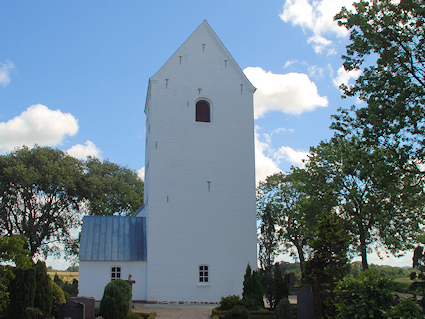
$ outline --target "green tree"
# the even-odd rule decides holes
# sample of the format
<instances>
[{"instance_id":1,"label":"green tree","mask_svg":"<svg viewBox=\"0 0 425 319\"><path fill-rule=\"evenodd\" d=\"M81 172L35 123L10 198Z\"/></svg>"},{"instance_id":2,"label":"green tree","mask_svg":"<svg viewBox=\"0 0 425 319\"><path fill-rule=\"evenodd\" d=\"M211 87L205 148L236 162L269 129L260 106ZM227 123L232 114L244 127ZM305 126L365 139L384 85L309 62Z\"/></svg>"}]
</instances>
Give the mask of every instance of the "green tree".
<instances>
[{"instance_id":1,"label":"green tree","mask_svg":"<svg viewBox=\"0 0 425 319\"><path fill-rule=\"evenodd\" d=\"M33 257L37 254L58 256L65 248L65 258L74 259L78 253L79 239L71 236L70 230L81 224L81 213L108 215L116 214L130 215L143 204L143 183L132 170L107 161L102 162L94 158L89 158L84 162L70 156L60 150L36 146L34 148L22 147L0 157L0 235L7 236L18 234L26 236L28 240L27 247Z\"/></svg>"},{"instance_id":2,"label":"green tree","mask_svg":"<svg viewBox=\"0 0 425 319\"><path fill-rule=\"evenodd\" d=\"M312 259L306 263L306 277L307 281L313 288L315 304L315 314L316 318L334 318L336 314L334 302L334 291L337 282L341 280L348 274L350 266L348 263L348 259L347 255L350 239L344 228L343 220L332 214L326 215L324 214L319 222L317 236L311 243L312 251Z\"/></svg>"},{"instance_id":3,"label":"green tree","mask_svg":"<svg viewBox=\"0 0 425 319\"><path fill-rule=\"evenodd\" d=\"M102 162L98 159L93 157L89 157L84 163L85 171L84 177L86 182L85 189L85 197L88 201L88 213L91 215L119 215L126 216L131 215L143 204L144 184L135 171L108 161L106 160Z\"/></svg>"},{"instance_id":4,"label":"green tree","mask_svg":"<svg viewBox=\"0 0 425 319\"><path fill-rule=\"evenodd\" d=\"M379 152L379 148L384 147L392 154L385 159L391 161L403 171L422 176L425 172L422 165L425 159L425 107L425 7L421 1L411 0L395 1L387 0L361 1L354 3L354 10L343 9L334 17L338 24L350 30L350 42L343 57L345 71L362 70L361 74L352 86L341 85L345 97L352 97L356 96L366 103L350 109L342 109L331 126L344 136L354 134L360 136L362 142Z\"/></svg>"},{"instance_id":5,"label":"green tree","mask_svg":"<svg viewBox=\"0 0 425 319\"><path fill-rule=\"evenodd\" d=\"M275 298L274 294L275 288L275 283L273 271L274 259L278 251L278 239L275 227L275 221L273 217L270 204L267 204L261 216L260 231L258 238L259 248L259 258L261 269L260 276L264 294L268 301L271 308L275 309Z\"/></svg>"},{"instance_id":6,"label":"green tree","mask_svg":"<svg viewBox=\"0 0 425 319\"><path fill-rule=\"evenodd\" d=\"M381 155L386 153L386 149L381 149L381 153L373 152L354 136L347 138L336 136L328 142L322 142L312 150L306 165L307 174L312 176L310 185L332 193L331 197L337 199L333 210L343 219L351 237L351 243L356 251L362 258L362 266L364 270L368 268L367 255L373 247L382 248L391 253L395 254L410 248L416 237L419 230L423 212L423 188L416 178L405 174L401 171L396 169L386 161L381 160ZM314 182L317 175L326 176L326 182L319 184Z\"/></svg>"},{"instance_id":7,"label":"green tree","mask_svg":"<svg viewBox=\"0 0 425 319\"><path fill-rule=\"evenodd\" d=\"M0 237L0 307L0 313L4 312L8 306L9 296L8 288L10 281L14 277L13 272L13 268L10 264L11 264L18 268L27 269L32 267L32 262L30 256L29 257L30 251L23 249L27 242L27 239L21 235L13 235L10 237Z\"/></svg>"},{"instance_id":8,"label":"green tree","mask_svg":"<svg viewBox=\"0 0 425 319\"><path fill-rule=\"evenodd\" d=\"M43 314L44 318L50 318L51 311L52 307L52 298L53 298L52 294L51 279L47 273L47 269L45 263L39 260L35 265L35 273L36 287L34 299L34 307L38 308Z\"/></svg>"},{"instance_id":9,"label":"green tree","mask_svg":"<svg viewBox=\"0 0 425 319\"><path fill-rule=\"evenodd\" d=\"M35 276L35 268L33 267L28 269L14 268L13 272L14 276L11 280L8 287L10 299L10 303L8 307L8 318L25 319L26 317L26 307L34 307L34 301L36 285Z\"/></svg>"},{"instance_id":10,"label":"green tree","mask_svg":"<svg viewBox=\"0 0 425 319\"><path fill-rule=\"evenodd\" d=\"M79 225L80 221L78 212L80 199L79 189L81 184L81 177L83 168L80 161L59 150L37 146L32 149L25 147L17 149L6 155L0 157L0 235L9 236L16 234L21 234L28 238L28 248L33 256L37 253L57 255L61 252L58 244L71 240L70 230L74 227Z\"/></svg>"},{"instance_id":11,"label":"green tree","mask_svg":"<svg viewBox=\"0 0 425 319\"><path fill-rule=\"evenodd\" d=\"M304 185L304 170L292 168L292 174L281 173L277 173L268 177L263 183L262 181L257 189L257 213L259 219L263 218L264 213L271 213L270 217L265 216L264 225L272 218L279 228L278 233L278 242L284 249L288 250L295 246L296 252L291 251L291 255L299 257L301 273L302 275L309 241L311 239L314 232L315 209L310 205L312 202L309 195L305 192ZM268 206L269 211L265 211Z\"/></svg>"}]
</instances>

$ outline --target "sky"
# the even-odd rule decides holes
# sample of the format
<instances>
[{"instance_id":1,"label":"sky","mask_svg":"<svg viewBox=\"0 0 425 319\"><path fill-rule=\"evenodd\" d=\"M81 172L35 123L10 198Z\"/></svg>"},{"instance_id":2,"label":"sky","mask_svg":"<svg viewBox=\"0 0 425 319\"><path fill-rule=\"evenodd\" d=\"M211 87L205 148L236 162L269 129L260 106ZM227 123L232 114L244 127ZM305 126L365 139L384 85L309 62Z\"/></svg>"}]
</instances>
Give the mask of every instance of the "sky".
<instances>
[{"instance_id":1,"label":"sky","mask_svg":"<svg viewBox=\"0 0 425 319\"><path fill-rule=\"evenodd\" d=\"M63 150L76 157L83 158L89 155L114 162L134 170L143 178L144 174L145 116L143 112L149 80L204 20L208 22L257 90L254 96L255 120L256 176L257 182L278 171L288 171L292 165L300 167L310 148L334 135L329 127L338 108L358 103L355 99L341 99L340 83L353 83L359 72L346 73L342 66L342 56L348 43L348 31L334 23L333 16L344 6L351 8L351 0L226 0L204 1L174 0L152 1L145 0L107 1L24 1L2 0L0 4L0 155L23 145L44 145ZM380 259L375 255L369 256L370 263L410 266L412 255L410 251L405 257ZM59 269L64 267L63 261L47 260L51 265Z\"/></svg>"}]
</instances>

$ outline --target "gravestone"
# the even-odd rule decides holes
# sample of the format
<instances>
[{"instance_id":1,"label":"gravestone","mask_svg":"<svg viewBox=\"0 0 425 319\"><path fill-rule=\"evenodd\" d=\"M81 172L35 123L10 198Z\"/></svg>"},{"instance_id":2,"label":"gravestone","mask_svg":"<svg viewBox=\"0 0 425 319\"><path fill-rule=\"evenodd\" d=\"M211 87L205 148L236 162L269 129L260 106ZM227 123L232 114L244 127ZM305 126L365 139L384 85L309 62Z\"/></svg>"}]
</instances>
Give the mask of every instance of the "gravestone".
<instances>
[{"instance_id":1,"label":"gravestone","mask_svg":"<svg viewBox=\"0 0 425 319\"><path fill-rule=\"evenodd\" d=\"M95 317L95 298L93 297L71 297L70 300L73 301L75 301L84 304L85 308L85 319L94 319Z\"/></svg>"},{"instance_id":2,"label":"gravestone","mask_svg":"<svg viewBox=\"0 0 425 319\"><path fill-rule=\"evenodd\" d=\"M297 319L313 319L314 317L314 302L313 295L311 287L302 287L297 296Z\"/></svg>"},{"instance_id":3,"label":"gravestone","mask_svg":"<svg viewBox=\"0 0 425 319\"><path fill-rule=\"evenodd\" d=\"M59 308L59 314L58 318L61 319L85 319L85 305L81 303L73 301L69 301L69 302L60 305Z\"/></svg>"}]
</instances>

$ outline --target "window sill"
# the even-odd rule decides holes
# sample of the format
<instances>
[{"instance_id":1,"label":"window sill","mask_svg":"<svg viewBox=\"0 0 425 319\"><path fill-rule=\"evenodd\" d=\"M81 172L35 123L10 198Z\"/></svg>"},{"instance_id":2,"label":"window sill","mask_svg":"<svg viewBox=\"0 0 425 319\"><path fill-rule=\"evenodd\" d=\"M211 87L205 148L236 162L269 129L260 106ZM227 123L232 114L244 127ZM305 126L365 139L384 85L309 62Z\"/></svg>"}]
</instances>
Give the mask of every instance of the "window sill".
<instances>
[{"instance_id":1,"label":"window sill","mask_svg":"<svg viewBox=\"0 0 425 319\"><path fill-rule=\"evenodd\" d=\"M209 283L198 283L198 285L196 286L201 287L209 287L212 285Z\"/></svg>"}]
</instances>

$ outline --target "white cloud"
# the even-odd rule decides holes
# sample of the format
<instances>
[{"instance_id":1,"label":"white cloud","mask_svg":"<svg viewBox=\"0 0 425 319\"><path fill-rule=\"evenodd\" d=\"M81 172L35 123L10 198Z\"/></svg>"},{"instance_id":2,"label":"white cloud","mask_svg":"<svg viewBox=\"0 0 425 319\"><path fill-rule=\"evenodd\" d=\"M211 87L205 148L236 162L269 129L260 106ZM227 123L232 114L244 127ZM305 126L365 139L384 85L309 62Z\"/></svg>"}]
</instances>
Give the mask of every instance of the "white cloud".
<instances>
[{"instance_id":1,"label":"white cloud","mask_svg":"<svg viewBox=\"0 0 425 319\"><path fill-rule=\"evenodd\" d=\"M271 139L274 134L284 131L285 132L291 132L294 130L282 128L275 129L270 133L264 133L260 134L260 127L256 126L255 129L255 144L256 178L257 186L260 181L264 181L267 177L275 173L282 171L279 166L281 164L285 164L285 166L291 166L304 167L303 159L307 159L308 152L300 150L295 150L288 146L282 146L277 149L273 148Z\"/></svg>"},{"instance_id":2,"label":"white cloud","mask_svg":"<svg viewBox=\"0 0 425 319\"><path fill-rule=\"evenodd\" d=\"M89 156L100 158L102 153L100 149L96 147L96 145L92 142L88 140L83 144L77 144L73 146L67 150L67 153L72 156L79 159L85 159Z\"/></svg>"},{"instance_id":3,"label":"white cloud","mask_svg":"<svg viewBox=\"0 0 425 319\"><path fill-rule=\"evenodd\" d=\"M66 136L74 136L78 130L78 121L74 116L69 113L63 113L59 110L51 110L40 104L31 106L19 115L6 122L0 122L0 151L9 151L15 148L23 145L32 146L35 144L53 146L60 144Z\"/></svg>"},{"instance_id":4,"label":"white cloud","mask_svg":"<svg viewBox=\"0 0 425 319\"><path fill-rule=\"evenodd\" d=\"M283 161L289 162L293 165L299 167L304 167L303 159L304 160L306 160L309 153L301 150L294 150L293 148L286 146L282 146L275 152L274 156L275 162L279 163Z\"/></svg>"},{"instance_id":5,"label":"white cloud","mask_svg":"<svg viewBox=\"0 0 425 319\"><path fill-rule=\"evenodd\" d=\"M143 167L137 171L137 175L138 175L140 179L144 181L145 177L145 167Z\"/></svg>"},{"instance_id":6,"label":"white cloud","mask_svg":"<svg viewBox=\"0 0 425 319\"><path fill-rule=\"evenodd\" d=\"M6 63L0 63L0 85L4 87L8 85L10 82L10 71L14 69L15 67L14 63L10 61L6 61Z\"/></svg>"},{"instance_id":7,"label":"white cloud","mask_svg":"<svg viewBox=\"0 0 425 319\"><path fill-rule=\"evenodd\" d=\"M308 38L307 42L312 45L315 52L315 53L320 54L324 52L326 49L327 55L333 55L337 53L335 49L331 47L331 48L328 47L332 45L332 41L329 40L319 35L315 35L313 36Z\"/></svg>"},{"instance_id":8,"label":"white cloud","mask_svg":"<svg viewBox=\"0 0 425 319\"><path fill-rule=\"evenodd\" d=\"M271 149L269 144L260 141L258 133L256 131L255 136L255 157L256 179L256 185L258 185L260 181L264 181L267 177L273 174L281 171L277 164L272 158L267 156L266 153L269 153Z\"/></svg>"},{"instance_id":9,"label":"white cloud","mask_svg":"<svg viewBox=\"0 0 425 319\"><path fill-rule=\"evenodd\" d=\"M335 49L332 48L333 42L323 37L324 34L331 34L340 37L346 37L348 34L348 30L343 27L339 27L333 18L341 9L344 6L348 8L352 8L353 0L286 0L282 13L278 16L285 22L290 22L294 26L300 26L304 31L313 33L313 36L309 37L308 42L312 44L316 53L322 53L326 51L327 54L335 54Z\"/></svg>"},{"instance_id":10,"label":"white cloud","mask_svg":"<svg viewBox=\"0 0 425 319\"><path fill-rule=\"evenodd\" d=\"M291 114L300 114L307 111L311 111L319 107L324 107L328 105L327 97L323 97L318 94L317 86L309 79L308 75L300 73L276 74L264 71L261 67L248 67L243 71L257 89L254 95L255 114L255 118L261 117L266 113L270 111L278 111Z\"/></svg>"},{"instance_id":11,"label":"white cloud","mask_svg":"<svg viewBox=\"0 0 425 319\"><path fill-rule=\"evenodd\" d=\"M361 72L360 70L353 70L349 72L347 72L343 66L338 69L337 75L333 80L334 85L337 87L338 87L342 84L348 85L350 80L352 79L356 79L360 76Z\"/></svg>"}]
</instances>

